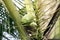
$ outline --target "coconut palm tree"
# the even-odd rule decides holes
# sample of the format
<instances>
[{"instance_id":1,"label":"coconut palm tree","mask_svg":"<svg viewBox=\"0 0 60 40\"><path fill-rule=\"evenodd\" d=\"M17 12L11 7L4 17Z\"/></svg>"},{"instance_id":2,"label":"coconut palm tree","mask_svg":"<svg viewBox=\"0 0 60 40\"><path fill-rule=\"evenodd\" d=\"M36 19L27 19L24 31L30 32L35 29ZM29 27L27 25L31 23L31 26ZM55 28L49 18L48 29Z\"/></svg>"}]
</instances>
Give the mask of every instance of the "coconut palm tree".
<instances>
[{"instance_id":1,"label":"coconut palm tree","mask_svg":"<svg viewBox=\"0 0 60 40\"><path fill-rule=\"evenodd\" d=\"M60 27L60 16L59 18L60 14L60 1L58 0L0 0L0 4L1 4L0 8L2 9L0 9L1 13L0 11L1 18L0 22L1 21L0 25L1 24L0 26L1 30L0 28L1 34L0 32L1 36L1 40L2 40L3 37L9 40L11 40L5 36L4 33L5 32L6 32L10 35L11 35L15 38L17 38L17 40L42 40L55 39L60 38L60 31L59 33Z\"/></svg>"}]
</instances>

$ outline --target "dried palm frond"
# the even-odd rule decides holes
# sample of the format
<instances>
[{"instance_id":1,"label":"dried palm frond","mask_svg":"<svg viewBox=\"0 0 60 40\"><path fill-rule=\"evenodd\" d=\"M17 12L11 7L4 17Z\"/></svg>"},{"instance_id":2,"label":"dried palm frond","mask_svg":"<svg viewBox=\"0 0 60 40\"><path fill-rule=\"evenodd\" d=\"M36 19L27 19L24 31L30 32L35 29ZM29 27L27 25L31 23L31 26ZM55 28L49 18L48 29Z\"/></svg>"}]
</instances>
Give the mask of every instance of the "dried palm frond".
<instances>
[{"instance_id":1,"label":"dried palm frond","mask_svg":"<svg viewBox=\"0 0 60 40\"><path fill-rule=\"evenodd\" d=\"M44 31L47 27L47 26L52 18L59 4L60 3L56 0L38 0L37 4L38 8L38 13L37 13L39 20L39 24L42 32L44 32L43 29ZM38 6L39 5L41 6Z\"/></svg>"}]
</instances>

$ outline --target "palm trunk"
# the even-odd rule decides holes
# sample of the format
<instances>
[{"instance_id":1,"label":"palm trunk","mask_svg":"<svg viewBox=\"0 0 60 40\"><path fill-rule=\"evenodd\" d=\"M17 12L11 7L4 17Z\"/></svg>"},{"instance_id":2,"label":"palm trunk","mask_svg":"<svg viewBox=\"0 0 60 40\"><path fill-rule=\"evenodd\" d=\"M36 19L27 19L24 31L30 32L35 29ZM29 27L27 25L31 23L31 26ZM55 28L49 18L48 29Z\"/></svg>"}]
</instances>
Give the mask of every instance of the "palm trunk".
<instances>
[{"instance_id":1,"label":"palm trunk","mask_svg":"<svg viewBox=\"0 0 60 40\"><path fill-rule=\"evenodd\" d=\"M21 40L30 40L24 29L24 28L21 23L21 17L18 11L17 11L15 6L12 2L12 0L3 0L3 1L5 4L7 8L10 13L9 13L12 18L16 24L18 26L16 27L19 32Z\"/></svg>"}]
</instances>

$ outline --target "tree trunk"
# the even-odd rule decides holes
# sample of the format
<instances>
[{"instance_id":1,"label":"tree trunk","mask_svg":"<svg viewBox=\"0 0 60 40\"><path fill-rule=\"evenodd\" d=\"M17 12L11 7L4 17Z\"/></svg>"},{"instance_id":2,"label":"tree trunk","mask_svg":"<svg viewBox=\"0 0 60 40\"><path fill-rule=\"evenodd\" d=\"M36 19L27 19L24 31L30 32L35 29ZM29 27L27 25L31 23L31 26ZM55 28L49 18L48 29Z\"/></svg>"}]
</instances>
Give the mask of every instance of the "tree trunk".
<instances>
[{"instance_id":1,"label":"tree trunk","mask_svg":"<svg viewBox=\"0 0 60 40\"><path fill-rule=\"evenodd\" d=\"M15 5L13 4L12 0L3 0L3 1L5 4L8 10L10 15L16 24L18 26L16 27L19 32L21 40L30 40L24 29L24 28L21 23L21 17L19 13L16 9Z\"/></svg>"}]
</instances>

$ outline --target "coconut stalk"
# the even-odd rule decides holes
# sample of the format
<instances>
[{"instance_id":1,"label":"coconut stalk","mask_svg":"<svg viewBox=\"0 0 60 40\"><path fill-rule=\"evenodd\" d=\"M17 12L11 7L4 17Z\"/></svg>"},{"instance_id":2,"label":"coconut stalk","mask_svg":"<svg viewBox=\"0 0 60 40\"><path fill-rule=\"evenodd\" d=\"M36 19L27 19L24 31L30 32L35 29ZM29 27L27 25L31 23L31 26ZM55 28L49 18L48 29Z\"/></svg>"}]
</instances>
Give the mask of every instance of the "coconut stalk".
<instances>
[{"instance_id":1,"label":"coconut stalk","mask_svg":"<svg viewBox=\"0 0 60 40\"><path fill-rule=\"evenodd\" d=\"M19 13L16 9L15 5L13 4L12 0L3 0L3 2L4 2L6 7L7 7L8 10L10 15L16 24L17 26L16 27L19 32L21 40L30 40L24 29L23 25L21 23L21 17Z\"/></svg>"}]
</instances>

